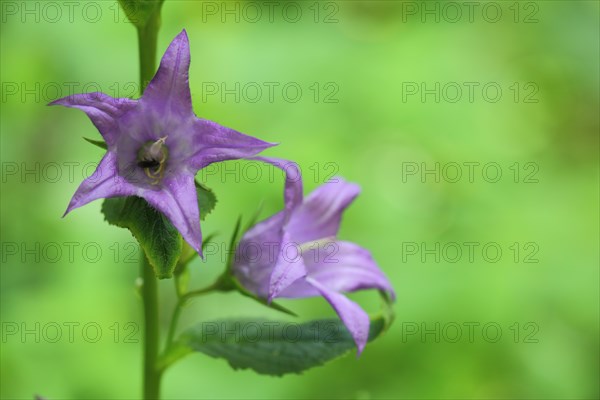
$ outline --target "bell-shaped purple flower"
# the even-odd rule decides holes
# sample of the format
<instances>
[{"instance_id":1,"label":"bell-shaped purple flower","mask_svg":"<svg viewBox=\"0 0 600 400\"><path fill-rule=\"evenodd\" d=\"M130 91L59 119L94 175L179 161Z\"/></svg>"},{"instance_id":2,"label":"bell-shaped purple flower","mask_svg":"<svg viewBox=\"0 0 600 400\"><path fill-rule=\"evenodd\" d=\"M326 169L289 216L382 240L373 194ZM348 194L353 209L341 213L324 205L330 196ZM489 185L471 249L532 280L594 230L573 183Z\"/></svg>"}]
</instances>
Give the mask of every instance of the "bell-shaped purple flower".
<instances>
[{"instance_id":1,"label":"bell-shaped purple flower","mask_svg":"<svg viewBox=\"0 0 600 400\"><path fill-rule=\"evenodd\" d=\"M366 312L357 304L341 293L366 289L379 289L389 292L394 298L394 291L389 281L374 261L369 251L351 242L337 240L342 214L360 192L359 187L338 177L319 187L303 200L301 183L296 183L296 188L286 191L286 209L255 225L243 237L238 246L232 272L244 287L259 296L271 300L275 298L299 298L322 296L330 303L350 332L360 353L364 348L368 339L370 320Z\"/></svg>"},{"instance_id":2,"label":"bell-shaped purple flower","mask_svg":"<svg viewBox=\"0 0 600 400\"><path fill-rule=\"evenodd\" d=\"M124 196L139 196L165 215L194 249L200 253L202 240L196 190L194 181L196 172L214 162L250 157L274 145L246 135L208 120L197 118L193 111L188 76L190 57L188 38L184 29L171 43L163 56L157 73L148 85L140 99L114 98L102 93L72 95L55 101L49 104L77 108L85 112L97 128L107 144L108 151L99 164L95 173L84 181L76 191L65 213L97 199Z\"/></svg>"}]
</instances>

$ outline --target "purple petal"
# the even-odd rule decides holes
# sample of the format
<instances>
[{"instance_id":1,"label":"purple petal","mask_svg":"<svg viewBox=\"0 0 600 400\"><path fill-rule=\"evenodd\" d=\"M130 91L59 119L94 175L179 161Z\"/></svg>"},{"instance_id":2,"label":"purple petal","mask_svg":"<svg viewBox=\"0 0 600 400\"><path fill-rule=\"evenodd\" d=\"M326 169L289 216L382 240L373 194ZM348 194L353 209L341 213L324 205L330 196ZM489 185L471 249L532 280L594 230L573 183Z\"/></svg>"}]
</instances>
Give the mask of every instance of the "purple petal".
<instances>
[{"instance_id":1,"label":"purple petal","mask_svg":"<svg viewBox=\"0 0 600 400\"><path fill-rule=\"evenodd\" d=\"M308 276L334 290L340 292L351 292L366 289L379 289L389 292L394 299L395 294L390 282L374 261L369 251L353 243L342 241L332 241L318 247L314 246L303 254Z\"/></svg>"},{"instance_id":2,"label":"purple petal","mask_svg":"<svg viewBox=\"0 0 600 400\"><path fill-rule=\"evenodd\" d=\"M304 243L329 237L335 237L338 232L343 212L360 192L360 187L355 184L347 182L340 177L336 177L331 181L320 186L307 196L301 206L297 208L290 219L286 229L290 233L293 240L299 243Z\"/></svg>"},{"instance_id":3,"label":"purple petal","mask_svg":"<svg viewBox=\"0 0 600 400\"><path fill-rule=\"evenodd\" d=\"M269 285L271 275L278 257L282 236L282 230L285 214L280 212L261 222L255 225L245 233L237 248L232 271L244 288L261 297L266 298L269 296Z\"/></svg>"},{"instance_id":4,"label":"purple petal","mask_svg":"<svg viewBox=\"0 0 600 400\"><path fill-rule=\"evenodd\" d=\"M193 140L193 151L188 162L196 169L201 169L215 162L252 157L266 149L276 145L241 133L208 120L202 119L196 119L192 128Z\"/></svg>"},{"instance_id":5,"label":"purple petal","mask_svg":"<svg viewBox=\"0 0 600 400\"><path fill-rule=\"evenodd\" d=\"M270 278L269 291L269 302L280 294L280 293L299 279L306 276L307 271L301 256L301 252L297 244L291 241L288 233L284 231L278 258Z\"/></svg>"},{"instance_id":6,"label":"purple petal","mask_svg":"<svg viewBox=\"0 0 600 400\"><path fill-rule=\"evenodd\" d=\"M297 208L302 203L303 195L303 190L302 177L299 166L294 162L281 159L266 157L254 157L250 160L262 161L272 165L282 170L286 174L286 179L284 193L285 212L289 216L293 210Z\"/></svg>"},{"instance_id":7,"label":"purple petal","mask_svg":"<svg viewBox=\"0 0 600 400\"><path fill-rule=\"evenodd\" d=\"M278 264L276 278L271 278L276 267L283 238L283 226L292 210L302 202L302 182L300 170L297 164L290 161L272 158L260 157L254 157L249 159L266 162L284 171L286 175L286 181L284 193L285 208L283 212L278 213L252 227L243 237L236 250L236 256L233 267L233 272L245 288L261 297L272 299L278 292L297 279L288 273L301 272L302 268L291 268L289 272L285 267L294 267L283 258ZM275 279L278 286L270 296L270 285L271 279Z\"/></svg>"},{"instance_id":8,"label":"purple petal","mask_svg":"<svg viewBox=\"0 0 600 400\"><path fill-rule=\"evenodd\" d=\"M360 306L343 295L311 278L307 278L306 281L315 287L325 299L329 302L345 325L348 329L356 344L359 355L362 352L368 340L370 320L367 314Z\"/></svg>"},{"instance_id":9,"label":"purple petal","mask_svg":"<svg viewBox=\"0 0 600 400\"><path fill-rule=\"evenodd\" d=\"M158 108L164 108L163 112L170 111L186 116L193 113L189 83L189 77L190 55L189 43L186 31L184 29L180 34L176 36L170 44L163 56L156 74L146 88L141 100L145 103L150 104Z\"/></svg>"},{"instance_id":10,"label":"purple petal","mask_svg":"<svg viewBox=\"0 0 600 400\"><path fill-rule=\"evenodd\" d=\"M181 174L175 177L166 178L162 181L160 190L147 189L140 194L151 205L166 216L189 244L200 254L202 254L201 250L202 238L198 205L197 194L193 175L189 174Z\"/></svg>"},{"instance_id":11,"label":"purple petal","mask_svg":"<svg viewBox=\"0 0 600 400\"><path fill-rule=\"evenodd\" d=\"M125 98L114 98L103 93L97 92L86 94L75 94L53 101L48 105L61 105L67 107L80 109L85 112L101 134L109 147L116 142L118 135L117 119L137 105L137 101Z\"/></svg>"},{"instance_id":12,"label":"purple petal","mask_svg":"<svg viewBox=\"0 0 600 400\"><path fill-rule=\"evenodd\" d=\"M136 195L137 189L117 173L117 168L116 155L112 152L108 152L99 163L94 173L83 181L72 198L64 215L76 208L80 207L96 199Z\"/></svg>"}]
</instances>

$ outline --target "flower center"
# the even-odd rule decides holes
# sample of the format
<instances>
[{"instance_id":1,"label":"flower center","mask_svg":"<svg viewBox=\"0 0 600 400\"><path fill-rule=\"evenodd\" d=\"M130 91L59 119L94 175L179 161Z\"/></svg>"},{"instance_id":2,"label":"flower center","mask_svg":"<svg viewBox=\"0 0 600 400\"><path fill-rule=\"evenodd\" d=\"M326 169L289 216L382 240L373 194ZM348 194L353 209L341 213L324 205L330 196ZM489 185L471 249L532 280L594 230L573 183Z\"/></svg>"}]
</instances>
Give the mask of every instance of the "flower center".
<instances>
[{"instance_id":1,"label":"flower center","mask_svg":"<svg viewBox=\"0 0 600 400\"><path fill-rule=\"evenodd\" d=\"M168 157L168 150L165 144L167 137L167 135L153 142L151 141L144 144L140 149L138 153L137 165L144 170L145 174L152 180L151 185L157 185L163 177L165 163Z\"/></svg>"}]
</instances>

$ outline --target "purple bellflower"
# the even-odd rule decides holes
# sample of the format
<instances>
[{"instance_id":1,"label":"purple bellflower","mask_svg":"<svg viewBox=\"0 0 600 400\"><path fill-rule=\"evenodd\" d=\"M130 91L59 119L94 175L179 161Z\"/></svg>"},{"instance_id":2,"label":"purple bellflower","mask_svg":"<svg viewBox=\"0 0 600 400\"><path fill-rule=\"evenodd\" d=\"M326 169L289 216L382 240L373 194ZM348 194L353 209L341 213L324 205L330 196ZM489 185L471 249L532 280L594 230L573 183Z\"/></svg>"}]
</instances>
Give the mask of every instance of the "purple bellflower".
<instances>
[{"instance_id":1,"label":"purple bellflower","mask_svg":"<svg viewBox=\"0 0 600 400\"><path fill-rule=\"evenodd\" d=\"M239 243L233 267L233 273L242 285L251 292L270 301L276 298L299 298L322 296L330 303L350 332L360 354L367 343L370 324L369 315L359 306L341 293L366 289L381 289L395 296L392 286L367 250L353 243L336 239L343 213L360 192L359 186L339 178L323 184L303 200L301 183L288 182L286 186L286 208L248 230Z\"/></svg>"},{"instance_id":2,"label":"purple bellflower","mask_svg":"<svg viewBox=\"0 0 600 400\"><path fill-rule=\"evenodd\" d=\"M251 157L274 145L241 133L208 120L199 118L193 113L189 81L190 52L187 34L184 29L171 43L163 56L157 73L148 85L140 99L114 98L102 93L72 95L55 101L49 104L77 108L87 114L106 142L108 150L93 175L83 181L72 198L65 214L96 199L126 196L139 196L165 215L194 249L200 254L202 239L196 190L194 181L196 172L214 162Z\"/></svg>"}]
</instances>

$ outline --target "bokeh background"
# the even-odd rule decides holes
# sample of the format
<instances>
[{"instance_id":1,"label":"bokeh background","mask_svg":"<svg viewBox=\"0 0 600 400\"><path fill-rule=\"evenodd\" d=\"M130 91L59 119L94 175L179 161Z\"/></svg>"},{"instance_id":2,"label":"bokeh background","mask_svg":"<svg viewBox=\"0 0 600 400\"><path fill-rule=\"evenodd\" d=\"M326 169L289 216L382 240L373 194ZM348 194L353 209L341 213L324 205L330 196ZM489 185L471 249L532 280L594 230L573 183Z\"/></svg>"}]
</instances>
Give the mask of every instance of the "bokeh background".
<instances>
[{"instance_id":1,"label":"bokeh background","mask_svg":"<svg viewBox=\"0 0 600 400\"><path fill-rule=\"evenodd\" d=\"M369 346L358 360L352 354L299 376L269 377L229 369L227 362L193 354L167 372L163 385L164 398L364 398L531 398L590 399L599 397L599 220L598 209L599 7L596 1L483 2L467 3L385 1L275 2L272 15L265 3L178 1L165 0L159 43L160 55L177 32L187 28L192 51L191 86L196 114L281 145L264 153L297 161L303 168L307 193L335 173L360 184L363 192L345 215L340 236L369 248L397 290L396 322L385 336ZM140 322L140 303L134 288L137 254L129 232L104 223L98 201L60 218L82 177L90 174L103 153L80 137L100 138L82 111L45 107L50 100L73 93L101 90L114 96L136 96L138 73L136 33L114 1L64 2L2 1L1 52L1 236L2 399L27 399L38 393L51 399L133 399L139 395L141 380ZM264 201L263 217L281 208L282 178L262 168L260 177L244 162L228 162L198 176L217 193L219 204L202 226L205 233L218 232L217 242L226 243L238 215L250 216ZM283 317L236 294L216 294L195 301L182 318L182 326L220 317ZM224 249L193 263L193 285L201 288L221 272ZM322 299L282 302L299 313L302 320L335 315ZM163 325L165 329L174 299L172 281L161 282ZM373 314L379 309L376 292L351 295Z\"/></svg>"}]
</instances>

